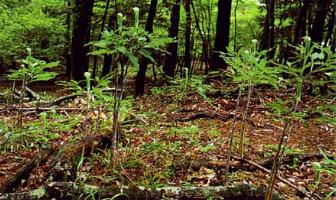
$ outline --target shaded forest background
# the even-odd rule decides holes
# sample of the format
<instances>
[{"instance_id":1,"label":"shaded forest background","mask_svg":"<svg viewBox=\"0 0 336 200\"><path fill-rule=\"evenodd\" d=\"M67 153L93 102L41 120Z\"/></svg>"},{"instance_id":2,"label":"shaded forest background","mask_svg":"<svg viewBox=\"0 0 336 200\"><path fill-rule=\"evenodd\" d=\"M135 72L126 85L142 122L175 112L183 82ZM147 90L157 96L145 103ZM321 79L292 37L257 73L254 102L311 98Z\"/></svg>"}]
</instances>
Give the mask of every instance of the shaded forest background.
<instances>
[{"instance_id":1,"label":"shaded forest background","mask_svg":"<svg viewBox=\"0 0 336 200\"><path fill-rule=\"evenodd\" d=\"M336 0L328 0L128 0L0 0L0 199L223 199L334 199L336 194L336 133Z\"/></svg>"}]
</instances>

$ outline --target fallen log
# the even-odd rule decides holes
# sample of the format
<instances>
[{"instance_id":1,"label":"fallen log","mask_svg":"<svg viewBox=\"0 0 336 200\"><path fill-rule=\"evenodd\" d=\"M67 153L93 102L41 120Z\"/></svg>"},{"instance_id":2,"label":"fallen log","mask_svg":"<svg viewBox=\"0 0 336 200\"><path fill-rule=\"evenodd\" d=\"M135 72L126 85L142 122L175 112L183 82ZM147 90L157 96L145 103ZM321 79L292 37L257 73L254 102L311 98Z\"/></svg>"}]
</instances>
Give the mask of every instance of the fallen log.
<instances>
[{"instance_id":1,"label":"fallen log","mask_svg":"<svg viewBox=\"0 0 336 200\"><path fill-rule=\"evenodd\" d=\"M40 189L36 189L28 192L12 193L8 193L2 194L0 192L0 200L46 200L50 199L45 189L41 188Z\"/></svg>"},{"instance_id":2,"label":"fallen log","mask_svg":"<svg viewBox=\"0 0 336 200\"><path fill-rule=\"evenodd\" d=\"M30 160L26 163L12 176L7 179L0 187L0 193L7 193L12 191L16 188L21 184L21 180L29 176L34 168L47 162L49 162L46 168L47 173L44 178L46 181L51 175L54 180L73 180L75 176L73 168L75 167L74 160L77 156L82 154L83 152L85 157L96 148L103 149L110 147L112 143L110 137L106 135L98 135L92 136L73 144L65 144L61 147L57 148L52 148L48 150L44 151L39 154L34 158Z\"/></svg>"},{"instance_id":3,"label":"fallen log","mask_svg":"<svg viewBox=\"0 0 336 200\"><path fill-rule=\"evenodd\" d=\"M26 178L35 167L44 163L45 163L52 154L54 151L54 149L52 148L48 150L42 152L26 163L18 170L14 176L10 177L6 180L5 179L4 184L0 185L0 193L7 193L12 191L20 184L22 179Z\"/></svg>"},{"instance_id":4,"label":"fallen log","mask_svg":"<svg viewBox=\"0 0 336 200\"><path fill-rule=\"evenodd\" d=\"M225 187L226 186L196 187L181 187L171 186L159 188L148 188L137 186L112 186L102 187L83 184L78 184L71 182L54 182L46 185L39 189L30 192L6 194L0 195L0 200L15 200L27 199L23 197L31 197L29 199L36 199L40 200L49 199L86 199L89 197L97 199L109 199L111 198L116 199L149 200L170 199L193 200L221 199L230 200L244 199L245 200L262 200L265 192L264 188L259 188L255 189L248 185L241 185ZM277 200L281 200L280 194L274 193L272 199Z\"/></svg>"},{"instance_id":5,"label":"fallen log","mask_svg":"<svg viewBox=\"0 0 336 200\"><path fill-rule=\"evenodd\" d=\"M112 136L109 134L103 134L99 135L90 136L76 143L65 144L56 155L52 156L52 160L51 160L47 171L49 172L45 178L51 178L56 181L73 181L76 177L76 164L77 164L75 159L80 156L84 156L86 157L96 149L103 149L110 148L112 144L112 139L111 141Z\"/></svg>"}]
</instances>

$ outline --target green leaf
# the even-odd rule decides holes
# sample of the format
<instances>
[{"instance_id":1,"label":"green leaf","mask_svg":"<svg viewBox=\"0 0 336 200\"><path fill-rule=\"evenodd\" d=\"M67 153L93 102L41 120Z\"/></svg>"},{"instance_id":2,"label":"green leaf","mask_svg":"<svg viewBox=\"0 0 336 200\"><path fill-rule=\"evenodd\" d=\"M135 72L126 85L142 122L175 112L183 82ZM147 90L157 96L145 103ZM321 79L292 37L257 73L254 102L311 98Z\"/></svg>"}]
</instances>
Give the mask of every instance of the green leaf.
<instances>
[{"instance_id":1,"label":"green leaf","mask_svg":"<svg viewBox=\"0 0 336 200\"><path fill-rule=\"evenodd\" d=\"M139 68L139 63L138 58L133 55L127 48L123 46L118 46L120 47L116 47L117 51L118 51L128 58L130 62L131 62L134 67Z\"/></svg>"},{"instance_id":2,"label":"green leaf","mask_svg":"<svg viewBox=\"0 0 336 200\"><path fill-rule=\"evenodd\" d=\"M142 50L139 50L139 53L152 62L152 63L157 64L154 58L152 57L150 52L144 49L140 49Z\"/></svg>"},{"instance_id":3,"label":"green leaf","mask_svg":"<svg viewBox=\"0 0 336 200\"><path fill-rule=\"evenodd\" d=\"M53 72L45 72L41 74L38 74L32 77L32 81L30 82L42 81L46 81L52 79L56 77L57 73Z\"/></svg>"},{"instance_id":4,"label":"green leaf","mask_svg":"<svg viewBox=\"0 0 336 200\"><path fill-rule=\"evenodd\" d=\"M313 53L312 56L313 61L314 60L318 59L323 60L325 56L324 55L323 53Z\"/></svg>"},{"instance_id":5,"label":"green leaf","mask_svg":"<svg viewBox=\"0 0 336 200\"><path fill-rule=\"evenodd\" d=\"M94 51L88 54L92 55L96 55L99 56L100 55L104 55L108 54L109 55L115 53L111 50L107 49L99 49Z\"/></svg>"}]
</instances>

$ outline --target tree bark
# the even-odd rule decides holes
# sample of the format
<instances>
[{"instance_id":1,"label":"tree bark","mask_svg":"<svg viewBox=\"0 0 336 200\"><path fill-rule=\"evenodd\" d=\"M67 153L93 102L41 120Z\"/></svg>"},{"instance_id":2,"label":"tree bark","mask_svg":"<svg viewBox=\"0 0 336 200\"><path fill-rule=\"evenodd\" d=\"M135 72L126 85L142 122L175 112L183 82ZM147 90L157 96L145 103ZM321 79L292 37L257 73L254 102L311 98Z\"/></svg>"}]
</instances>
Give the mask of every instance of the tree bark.
<instances>
[{"instance_id":1,"label":"tree bark","mask_svg":"<svg viewBox=\"0 0 336 200\"><path fill-rule=\"evenodd\" d=\"M185 34L185 48L184 63L184 67L188 69L189 69L188 72L190 74L185 74L189 76L192 73L190 72L191 66L191 60L192 62L191 53L191 25L192 21L191 14L191 1L193 0L185 0L186 21Z\"/></svg>"},{"instance_id":2,"label":"tree bark","mask_svg":"<svg viewBox=\"0 0 336 200\"><path fill-rule=\"evenodd\" d=\"M116 23L117 19L116 16L118 12L118 7L117 0L115 0L114 3L115 9L115 13L111 14L109 18L108 26L108 30L110 31L116 28L118 28ZM105 57L104 55L103 71L102 69L101 77L103 77L107 75L111 70L112 60L112 55L106 55Z\"/></svg>"},{"instance_id":3,"label":"tree bark","mask_svg":"<svg viewBox=\"0 0 336 200\"><path fill-rule=\"evenodd\" d=\"M101 28L99 34L97 41L101 40L102 34L104 30L105 26L105 24L107 16L108 10L110 6L110 0L107 0L105 9L104 14L102 18ZM93 72L92 77L95 78L96 76L98 65L98 60L97 56L94 56L93 65Z\"/></svg>"},{"instance_id":4,"label":"tree bark","mask_svg":"<svg viewBox=\"0 0 336 200\"><path fill-rule=\"evenodd\" d=\"M206 70L210 64L209 62L210 58L209 53L209 46L211 46L207 43L207 39L205 37L200 25L200 21L199 16L196 11L195 6L193 2L192 0L191 2L191 6L193 11L196 27L200 35L202 42L202 48L203 46L201 62L203 62L204 61L206 65Z\"/></svg>"},{"instance_id":5,"label":"tree bark","mask_svg":"<svg viewBox=\"0 0 336 200\"><path fill-rule=\"evenodd\" d=\"M71 49L72 55L72 78L77 81L80 81L84 79L84 74L87 70L88 72L89 58L87 55L89 52L89 48L86 44L90 41L91 17L94 4L94 0L75 0L74 18L74 22L72 42L72 51Z\"/></svg>"},{"instance_id":6,"label":"tree bark","mask_svg":"<svg viewBox=\"0 0 336 200\"><path fill-rule=\"evenodd\" d=\"M331 6L332 10L331 10L328 22L328 31L326 39L327 42L331 42L333 37L336 37L336 32L335 28L336 22L336 10L335 5L336 7L336 1L334 1Z\"/></svg>"},{"instance_id":7,"label":"tree bark","mask_svg":"<svg viewBox=\"0 0 336 200\"><path fill-rule=\"evenodd\" d=\"M178 61L178 36L180 17L180 6L181 0L176 0L174 5L173 5L170 22L171 20L171 26L169 30L169 37L174 38L175 42L169 44L167 49L169 53L170 54L166 55L165 61L164 63L163 70L167 76L174 77L175 73L176 66Z\"/></svg>"},{"instance_id":8,"label":"tree bark","mask_svg":"<svg viewBox=\"0 0 336 200\"><path fill-rule=\"evenodd\" d=\"M275 10L275 0L266 0L266 5L267 11L266 18L264 26L264 29L262 37L261 45L261 49L269 49L274 47L275 41L275 26L274 24L275 18L274 14Z\"/></svg>"},{"instance_id":9,"label":"tree bark","mask_svg":"<svg viewBox=\"0 0 336 200\"><path fill-rule=\"evenodd\" d=\"M136 78L135 95L138 96L143 95L144 93L145 78L148 65L148 59L144 58L142 58L140 62L139 70ZM153 26L155 15L156 15L158 0L151 0L150 7L148 13L147 21L146 24L145 29L148 33L152 33L153 31Z\"/></svg>"},{"instance_id":10,"label":"tree bark","mask_svg":"<svg viewBox=\"0 0 336 200\"><path fill-rule=\"evenodd\" d=\"M52 182L39 189L28 192L19 193L3 194L0 195L0 200L8 200L39 199L39 200L46 199L87 199L87 197L92 197L95 199L121 199L144 200L174 199L187 200L207 200L210 196L214 199L237 200L235 199L254 200L262 200L265 190L259 187L257 188L251 188L250 186L241 184L241 185L227 187L221 186L188 187L178 187L170 186L159 188L148 188L133 186L117 186L113 185L106 187L102 187L84 184L78 184L74 182ZM284 199L274 192L272 199L277 200Z\"/></svg>"},{"instance_id":11,"label":"tree bark","mask_svg":"<svg viewBox=\"0 0 336 200\"><path fill-rule=\"evenodd\" d=\"M298 17L296 23L295 31L294 35L293 44L298 44L301 38L305 36L306 35L307 25L307 14L309 6L310 1L308 0L304 0L303 3L303 4L299 11Z\"/></svg>"},{"instance_id":12,"label":"tree bark","mask_svg":"<svg viewBox=\"0 0 336 200\"><path fill-rule=\"evenodd\" d=\"M315 14L315 17L314 22L312 26L312 30L310 34L311 39L313 42L317 42L319 43L323 41L324 27L325 29L326 20L328 12L331 2L331 0L320 0L317 4L317 10Z\"/></svg>"},{"instance_id":13,"label":"tree bark","mask_svg":"<svg viewBox=\"0 0 336 200\"><path fill-rule=\"evenodd\" d=\"M227 65L224 60L220 56L220 52L227 52L227 48L229 45L230 28L230 24L231 10L232 0L219 0L218 3L218 10L216 34L214 49L214 51L212 57L211 70L226 69Z\"/></svg>"},{"instance_id":14,"label":"tree bark","mask_svg":"<svg viewBox=\"0 0 336 200\"><path fill-rule=\"evenodd\" d=\"M66 43L64 49L63 55L65 59L66 72L70 77L72 69L71 51L71 12L71 0L66 0L66 26L65 41Z\"/></svg>"}]
</instances>

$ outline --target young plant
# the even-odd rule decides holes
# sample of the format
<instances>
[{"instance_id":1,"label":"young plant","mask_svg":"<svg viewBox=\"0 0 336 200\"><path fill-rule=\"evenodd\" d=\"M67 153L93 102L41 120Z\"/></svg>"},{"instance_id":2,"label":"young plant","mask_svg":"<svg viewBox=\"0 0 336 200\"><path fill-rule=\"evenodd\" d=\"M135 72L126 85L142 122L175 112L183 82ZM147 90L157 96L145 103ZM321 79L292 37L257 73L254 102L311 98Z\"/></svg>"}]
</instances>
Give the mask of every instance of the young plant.
<instances>
[{"instance_id":1,"label":"young plant","mask_svg":"<svg viewBox=\"0 0 336 200\"><path fill-rule=\"evenodd\" d=\"M313 187L314 191L312 192L314 192L319 189L320 184L321 180L322 173L325 173L332 176L335 175L336 175L336 160L329 158L320 148L320 153L324 156L322 164L317 162L314 162L313 165L313 169L315 173L315 182ZM336 193L336 189L335 187L331 187L332 190L329 193L326 197L325 199L329 199L333 196L332 195Z\"/></svg>"},{"instance_id":2,"label":"young plant","mask_svg":"<svg viewBox=\"0 0 336 200\"><path fill-rule=\"evenodd\" d=\"M240 100L243 91L246 89L248 90L247 95L247 103L246 103L243 115L243 123L242 127L240 131L240 144L239 148L240 156L244 157L244 151L245 136L246 122L249 109L253 92L253 88L259 85L270 85L274 87L274 88L278 88L279 80L279 72L278 68L270 67L270 61L267 60L267 51L257 51L257 40L252 40L253 45L251 49L241 49L236 52L230 49L228 53L222 55L223 58L230 67L230 75L232 76L233 82L237 84L239 88L239 94L237 100L234 119L231 131L229 138L229 144L230 144L228 156L228 162L231 158L232 151L233 145L233 139L234 135L238 109L239 108ZM229 166L226 171L227 171L226 176L228 175ZM227 176L226 179L227 182Z\"/></svg>"},{"instance_id":3,"label":"young plant","mask_svg":"<svg viewBox=\"0 0 336 200\"><path fill-rule=\"evenodd\" d=\"M182 101L189 95L192 93L196 93L209 103L211 104L211 100L207 95L207 93L213 91L213 89L209 84L205 84L204 81L204 77L202 76L193 75L192 77L188 76L186 76L180 79L171 80L168 82L172 85L161 87L155 87L151 89L152 94L159 95L175 95L174 100L178 103ZM189 74L186 71L185 74ZM188 71L187 67L185 70Z\"/></svg>"},{"instance_id":4,"label":"young plant","mask_svg":"<svg viewBox=\"0 0 336 200\"><path fill-rule=\"evenodd\" d=\"M31 49L28 48L27 51L28 54L26 58L22 60L22 64L19 69L15 70L11 70L7 77L12 80L16 81L18 80L22 82L20 93L19 103L18 122L18 123L21 127L22 123L22 107L23 101L28 85L29 84L33 82L40 81L46 81L52 79L56 77L57 73L45 71L47 69L49 69L58 65L58 62L47 63L44 61L34 58L32 55Z\"/></svg>"},{"instance_id":5,"label":"young plant","mask_svg":"<svg viewBox=\"0 0 336 200\"><path fill-rule=\"evenodd\" d=\"M278 149L274 157L274 161L272 169L271 174L268 190L266 193L265 200L270 200L272 195L273 190L277 173L279 168L280 162L283 156L286 149L287 144L292 133L294 121L302 118L302 113L299 112L299 103L301 102L303 90L303 86L308 82L309 83L315 82L313 78L313 75L320 72L326 73L331 70L335 67L333 61L336 57L326 48L322 48L315 44L311 44L311 39L308 37L304 37L304 43L296 47L295 47L297 55L295 62L287 62L287 64L284 68L284 72L290 75L291 85L295 84L295 94L292 101L290 108L281 109L285 111L284 116L285 123L280 140L278 144Z\"/></svg>"},{"instance_id":6,"label":"young plant","mask_svg":"<svg viewBox=\"0 0 336 200\"><path fill-rule=\"evenodd\" d=\"M124 17L120 12L117 16L118 29L114 31L105 31L103 34L103 39L99 41L92 43L96 50L90 54L101 56L104 55L112 55L115 64L113 72L114 72L115 84L113 122L111 129L113 134L112 139L113 143L111 148L115 149L117 140L118 121L121 102L129 69L129 65L137 69L139 68L139 57L144 57L154 63L156 63L150 52L152 50L158 50L170 40L168 37L156 36L150 34L143 29L139 27L139 8L134 8L134 20L135 22L134 27L126 27L123 25Z\"/></svg>"}]
</instances>

